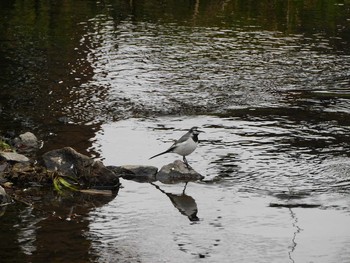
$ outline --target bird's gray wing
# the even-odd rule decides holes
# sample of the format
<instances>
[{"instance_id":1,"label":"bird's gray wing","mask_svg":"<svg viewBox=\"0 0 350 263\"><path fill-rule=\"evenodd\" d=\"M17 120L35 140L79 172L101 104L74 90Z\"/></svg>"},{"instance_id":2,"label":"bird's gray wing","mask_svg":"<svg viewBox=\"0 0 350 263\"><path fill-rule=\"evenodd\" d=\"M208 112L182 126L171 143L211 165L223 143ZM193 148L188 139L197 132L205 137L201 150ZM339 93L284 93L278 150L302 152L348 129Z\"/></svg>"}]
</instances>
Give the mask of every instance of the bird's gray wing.
<instances>
[{"instance_id":1,"label":"bird's gray wing","mask_svg":"<svg viewBox=\"0 0 350 263\"><path fill-rule=\"evenodd\" d=\"M188 133L184 134L181 138L174 142L174 144L169 148L165 151L156 155L152 156L150 159L154 158L163 154L171 152L180 144L188 140L191 136L191 132L186 132Z\"/></svg>"},{"instance_id":2,"label":"bird's gray wing","mask_svg":"<svg viewBox=\"0 0 350 263\"><path fill-rule=\"evenodd\" d=\"M181 143L187 140L191 137L191 133L189 132L188 132L185 134L179 139L173 144L175 145Z\"/></svg>"}]
</instances>

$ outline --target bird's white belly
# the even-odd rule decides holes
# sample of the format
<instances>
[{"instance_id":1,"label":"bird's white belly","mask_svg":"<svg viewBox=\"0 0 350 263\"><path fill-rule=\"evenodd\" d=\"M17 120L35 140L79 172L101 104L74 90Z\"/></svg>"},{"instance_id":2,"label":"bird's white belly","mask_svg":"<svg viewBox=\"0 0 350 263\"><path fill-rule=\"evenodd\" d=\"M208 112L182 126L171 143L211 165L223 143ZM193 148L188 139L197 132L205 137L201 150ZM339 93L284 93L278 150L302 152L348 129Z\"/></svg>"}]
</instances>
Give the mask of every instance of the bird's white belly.
<instances>
[{"instance_id":1,"label":"bird's white belly","mask_svg":"<svg viewBox=\"0 0 350 263\"><path fill-rule=\"evenodd\" d=\"M178 154L182 156L186 156L192 153L196 148L198 144L198 142L196 142L191 139L177 145L177 146L173 151L173 152Z\"/></svg>"}]
</instances>

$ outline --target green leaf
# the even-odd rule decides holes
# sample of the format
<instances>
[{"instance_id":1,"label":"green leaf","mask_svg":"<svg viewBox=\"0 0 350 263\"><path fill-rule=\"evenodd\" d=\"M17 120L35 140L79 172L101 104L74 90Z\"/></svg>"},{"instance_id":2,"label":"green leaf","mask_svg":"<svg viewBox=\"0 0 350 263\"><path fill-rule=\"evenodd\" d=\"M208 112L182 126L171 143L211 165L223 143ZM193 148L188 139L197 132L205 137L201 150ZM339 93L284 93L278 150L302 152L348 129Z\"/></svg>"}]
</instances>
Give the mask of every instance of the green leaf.
<instances>
[{"instance_id":1,"label":"green leaf","mask_svg":"<svg viewBox=\"0 0 350 263\"><path fill-rule=\"evenodd\" d=\"M65 179L62 177L58 177L58 180L61 185L65 187L70 189L71 190L76 191L78 190L77 187L70 183Z\"/></svg>"}]
</instances>

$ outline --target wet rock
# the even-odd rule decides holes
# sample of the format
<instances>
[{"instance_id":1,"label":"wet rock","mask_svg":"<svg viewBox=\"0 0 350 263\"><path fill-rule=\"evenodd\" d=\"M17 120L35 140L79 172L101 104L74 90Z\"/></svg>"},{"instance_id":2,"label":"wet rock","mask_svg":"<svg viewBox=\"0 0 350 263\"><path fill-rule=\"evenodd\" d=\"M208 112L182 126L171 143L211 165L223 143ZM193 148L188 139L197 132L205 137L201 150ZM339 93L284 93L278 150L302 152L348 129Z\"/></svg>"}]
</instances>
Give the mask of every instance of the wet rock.
<instances>
[{"instance_id":1,"label":"wet rock","mask_svg":"<svg viewBox=\"0 0 350 263\"><path fill-rule=\"evenodd\" d=\"M8 181L8 180L4 178L2 174L0 172L0 185L3 185L7 183Z\"/></svg>"},{"instance_id":2,"label":"wet rock","mask_svg":"<svg viewBox=\"0 0 350 263\"><path fill-rule=\"evenodd\" d=\"M9 165L6 161L2 163L0 163L0 177L2 173L6 171L6 170L9 166Z\"/></svg>"},{"instance_id":3,"label":"wet rock","mask_svg":"<svg viewBox=\"0 0 350 263\"><path fill-rule=\"evenodd\" d=\"M3 216L6 210L7 205L10 204L11 200L11 198L7 194L5 190L1 185L0 188L0 217Z\"/></svg>"},{"instance_id":4,"label":"wet rock","mask_svg":"<svg viewBox=\"0 0 350 263\"><path fill-rule=\"evenodd\" d=\"M192 168L187 166L186 164L179 160L177 160L172 163L169 164L162 167L156 176L156 179L163 183L172 183L182 181L186 182L191 181L203 180L201 179L205 178L197 172Z\"/></svg>"},{"instance_id":5,"label":"wet rock","mask_svg":"<svg viewBox=\"0 0 350 263\"><path fill-rule=\"evenodd\" d=\"M130 171L125 169L120 166L107 166L106 168L115 173L116 176L124 178L125 177L131 176L134 174Z\"/></svg>"},{"instance_id":6,"label":"wet rock","mask_svg":"<svg viewBox=\"0 0 350 263\"><path fill-rule=\"evenodd\" d=\"M125 166L121 166L121 168L128 172L121 176L125 179L138 181L139 182L152 182L156 181L156 176L158 169L158 168L153 166L135 165L123 165Z\"/></svg>"},{"instance_id":7,"label":"wet rock","mask_svg":"<svg viewBox=\"0 0 350 263\"><path fill-rule=\"evenodd\" d=\"M29 162L29 158L28 158L25 156L24 155L13 152L0 152L0 160L3 160L7 162Z\"/></svg>"},{"instance_id":8,"label":"wet rock","mask_svg":"<svg viewBox=\"0 0 350 263\"><path fill-rule=\"evenodd\" d=\"M79 153L70 147L65 147L65 148L54 150L46 153L42 156L45 167L52 172L56 172L65 176L70 176L78 180L80 184L84 185L88 187L119 187L119 177L112 171L108 169L104 166L102 162L93 160L93 159L85 155Z\"/></svg>"},{"instance_id":9,"label":"wet rock","mask_svg":"<svg viewBox=\"0 0 350 263\"><path fill-rule=\"evenodd\" d=\"M5 190L1 185L0 188L0 204L5 204L10 202L11 200L9 196L7 194Z\"/></svg>"},{"instance_id":10,"label":"wet rock","mask_svg":"<svg viewBox=\"0 0 350 263\"><path fill-rule=\"evenodd\" d=\"M26 133L19 135L19 137L21 140L22 144L23 144L28 147L37 148L39 146L39 142L37 138L34 134L30 132L26 132Z\"/></svg>"},{"instance_id":11,"label":"wet rock","mask_svg":"<svg viewBox=\"0 0 350 263\"><path fill-rule=\"evenodd\" d=\"M19 137L14 139L14 144L17 149L21 152L31 152L36 150L40 148L41 147L41 143L34 134L30 132L26 132L26 133L19 135Z\"/></svg>"}]
</instances>

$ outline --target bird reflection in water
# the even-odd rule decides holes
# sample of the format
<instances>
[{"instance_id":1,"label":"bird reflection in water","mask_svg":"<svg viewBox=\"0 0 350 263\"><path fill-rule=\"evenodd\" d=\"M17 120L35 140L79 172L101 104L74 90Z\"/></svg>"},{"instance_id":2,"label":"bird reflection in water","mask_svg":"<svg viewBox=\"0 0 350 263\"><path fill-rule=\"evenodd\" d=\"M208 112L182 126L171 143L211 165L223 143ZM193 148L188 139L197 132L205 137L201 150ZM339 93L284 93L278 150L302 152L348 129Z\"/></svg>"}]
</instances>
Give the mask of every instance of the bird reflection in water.
<instances>
[{"instance_id":1,"label":"bird reflection in water","mask_svg":"<svg viewBox=\"0 0 350 263\"><path fill-rule=\"evenodd\" d=\"M174 206L174 207L178 209L180 213L188 217L190 221L199 221L199 219L197 216L198 210L197 205L195 201L192 197L185 194L187 183L185 185L182 194L175 194L166 192L163 190L157 185L153 183L150 183L160 191L168 196Z\"/></svg>"}]
</instances>

